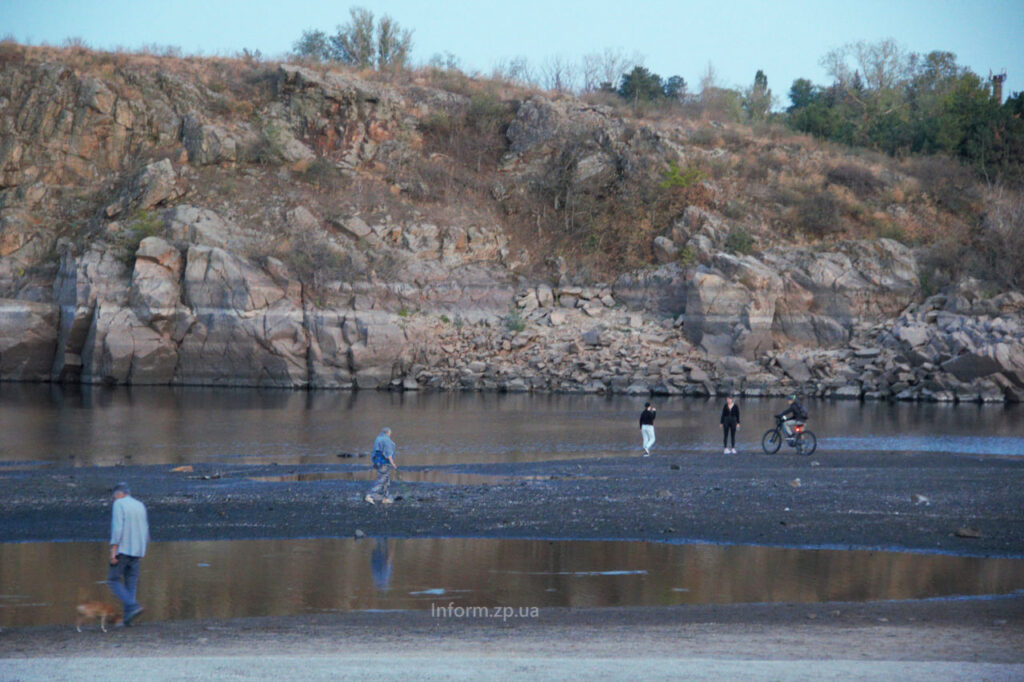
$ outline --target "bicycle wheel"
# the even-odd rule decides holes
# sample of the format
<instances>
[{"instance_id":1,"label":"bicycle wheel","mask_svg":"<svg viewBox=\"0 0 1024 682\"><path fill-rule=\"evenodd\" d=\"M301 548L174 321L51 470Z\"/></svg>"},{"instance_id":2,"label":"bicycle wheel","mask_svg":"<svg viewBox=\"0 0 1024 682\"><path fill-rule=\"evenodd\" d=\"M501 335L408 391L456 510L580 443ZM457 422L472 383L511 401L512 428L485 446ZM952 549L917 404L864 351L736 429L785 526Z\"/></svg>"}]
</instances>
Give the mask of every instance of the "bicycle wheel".
<instances>
[{"instance_id":1,"label":"bicycle wheel","mask_svg":"<svg viewBox=\"0 0 1024 682\"><path fill-rule=\"evenodd\" d=\"M809 456L815 452L817 443L815 434L807 429L797 437L796 448L798 454Z\"/></svg>"},{"instance_id":2,"label":"bicycle wheel","mask_svg":"<svg viewBox=\"0 0 1024 682\"><path fill-rule=\"evenodd\" d=\"M762 438L762 448L766 454L774 454L778 452L782 443L782 438L778 429L771 429L766 431Z\"/></svg>"}]
</instances>

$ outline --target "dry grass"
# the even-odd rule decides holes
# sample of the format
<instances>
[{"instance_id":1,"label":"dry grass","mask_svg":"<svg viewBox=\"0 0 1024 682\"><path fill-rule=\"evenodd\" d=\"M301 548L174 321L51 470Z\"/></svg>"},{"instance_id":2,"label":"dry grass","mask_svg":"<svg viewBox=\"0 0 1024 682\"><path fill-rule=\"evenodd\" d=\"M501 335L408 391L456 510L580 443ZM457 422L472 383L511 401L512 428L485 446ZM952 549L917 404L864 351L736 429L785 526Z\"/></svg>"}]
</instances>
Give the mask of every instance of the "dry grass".
<instances>
[{"instance_id":1,"label":"dry grass","mask_svg":"<svg viewBox=\"0 0 1024 682\"><path fill-rule=\"evenodd\" d=\"M749 126L708 120L705 111L673 105L633 106L608 93L591 93L581 99L608 107L627 122L625 136L635 157L614 172L577 187L572 177L577 162L594 148L587 140L563 139L539 177L523 180L501 168L509 144L504 131L515 115L514 102L540 94L555 99L568 96L452 69L427 68L395 72L360 71L314 62L301 63L323 74L332 71L391 85L420 103L423 87L458 94L459 100L442 108L417 105L418 127L403 151L342 176L329 157L322 157L286 184L268 167L258 188L251 189L228 169L203 169L210 183L190 201L234 202L255 216L274 196L292 204L302 203L321 216L339 213L388 214L395 220L427 219L438 223L474 220L502 223L514 247L526 248L539 263L551 255L564 257L583 271L603 275L652 263L651 239L667 232L689 204L717 213L763 248L779 242L812 243L840 238L892 237L914 245L937 245L941 251L972 244L988 256L1017 245L1020 194L1007 191L995 199L976 177L954 161L935 157L900 160L819 141L772 121ZM150 47L140 50L97 51L76 40L62 47L20 45L0 40L0 67L61 61L80 74L100 75L120 97L144 97L145 88L174 81L197 85L208 114L223 120L252 120L273 97L275 64L250 53L234 57L188 57L175 48ZM685 188L659 188L665 170L672 161L703 172L708 182ZM973 264L948 263L941 266L997 269L1003 279L1021 279L1016 261L997 266L979 255ZM653 130L668 145L634 146ZM131 166L166 150L141 149Z\"/></svg>"}]
</instances>

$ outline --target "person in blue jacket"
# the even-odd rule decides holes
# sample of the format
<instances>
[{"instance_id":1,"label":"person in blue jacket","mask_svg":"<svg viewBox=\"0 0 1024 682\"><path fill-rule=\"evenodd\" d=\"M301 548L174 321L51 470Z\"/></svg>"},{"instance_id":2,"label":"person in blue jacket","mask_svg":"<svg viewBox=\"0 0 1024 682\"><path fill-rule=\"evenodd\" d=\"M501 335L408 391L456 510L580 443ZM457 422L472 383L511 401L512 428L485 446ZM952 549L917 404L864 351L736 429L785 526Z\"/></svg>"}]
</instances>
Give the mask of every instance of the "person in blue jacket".
<instances>
[{"instance_id":1,"label":"person in blue jacket","mask_svg":"<svg viewBox=\"0 0 1024 682\"><path fill-rule=\"evenodd\" d=\"M388 495L390 484L391 472L398 468L394 460L396 446L391 437L391 428L384 427L374 442L372 453L372 466L378 473L378 477L373 486L364 498L367 503L374 504L379 501L385 504L390 504L394 501Z\"/></svg>"}]
</instances>

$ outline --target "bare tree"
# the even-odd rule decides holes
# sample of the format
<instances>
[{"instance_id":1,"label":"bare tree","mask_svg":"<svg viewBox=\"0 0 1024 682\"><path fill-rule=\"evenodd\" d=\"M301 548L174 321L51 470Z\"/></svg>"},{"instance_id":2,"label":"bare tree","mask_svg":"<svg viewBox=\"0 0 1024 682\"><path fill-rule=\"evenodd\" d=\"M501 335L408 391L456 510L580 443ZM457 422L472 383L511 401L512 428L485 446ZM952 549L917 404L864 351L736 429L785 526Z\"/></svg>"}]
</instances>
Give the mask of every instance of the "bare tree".
<instances>
[{"instance_id":1,"label":"bare tree","mask_svg":"<svg viewBox=\"0 0 1024 682\"><path fill-rule=\"evenodd\" d=\"M873 43L858 42L845 45L829 52L822 58L821 63L838 87L851 99L866 108L870 107L883 111L891 111L901 106L901 101L896 92L897 87L911 76L915 62L914 57L901 48L892 38Z\"/></svg>"},{"instance_id":2,"label":"bare tree","mask_svg":"<svg viewBox=\"0 0 1024 682\"><path fill-rule=\"evenodd\" d=\"M508 60L503 59L496 62L492 70L494 77L500 79L513 83L526 86L533 86L537 84L535 75L532 69L529 65L527 58L523 56L519 56Z\"/></svg>"},{"instance_id":3,"label":"bare tree","mask_svg":"<svg viewBox=\"0 0 1024 682\"><path fill-rule=\"evenodd\" d=\"M913 64L913 58L892 39L888 38L875 43L860 42L847 44L828 53L821 59L821 64L839 86L848 87L854 80L855 74L859 74L868 88L878 90L891 89L908 77Z\"/></svg>"},{"instance_id":4,"label":"bare tree","mask_svg":"<svg viewBox=\"0 0 1024 682\"><path fill-rule=\"evenodd\" d=\"M562 93L574 92L576 86L577 76L577 68L572 62L560 56L549 57L541 66L541 85L546 89Z\"/></svg>"},{"instance_id":5,"label":"bare tree","mask_svg":"<svg viewBox=\"0 0 1024 682\"><path fill-rule=\"evenodd\" d=\"M591 53L583 56L581 60L580 71L582 82L582 92L587 93L591 93L600 89L601 81L601 56L597 53Z\"/></svg>"},{"instance_id":6,"label":"bare tree","mask_svg":"<svg viewBox=\"0 0 1024 682\"><path fill-rule=\"evenodd\" d=\"M585 91L589 88L596 90L606 87L610 89L616 89L622 77L632 66L643 65L643 56L638 53L628 56L619 48L605 48L601 53L589 53L583 57L584 85Z\"/></svg>"}]
</instances>

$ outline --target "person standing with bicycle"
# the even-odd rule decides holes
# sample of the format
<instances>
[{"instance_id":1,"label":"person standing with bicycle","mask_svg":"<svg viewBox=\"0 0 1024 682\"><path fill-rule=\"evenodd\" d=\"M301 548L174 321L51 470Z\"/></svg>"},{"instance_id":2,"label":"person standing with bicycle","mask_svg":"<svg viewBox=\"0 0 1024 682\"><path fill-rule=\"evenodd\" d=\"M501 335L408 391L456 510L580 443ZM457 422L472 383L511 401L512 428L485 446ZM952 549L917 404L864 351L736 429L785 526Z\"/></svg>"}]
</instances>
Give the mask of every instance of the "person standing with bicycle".
<instances>
[{"instance_id":1,"label":"person standing with bicycle","mask_svg":"<svg viewBox=\"0 0 1024 682\"><path fill-rule=\"evenodd\" d=\"M740 424L740 412L738 406L734 402L733 396L729 395L726 399L721 415L720 422L723 428L723 454L736 454L735 443L736 433ZM730 437L731 439L731 448L730 445Z\"/></svg>"}]
</instances>

